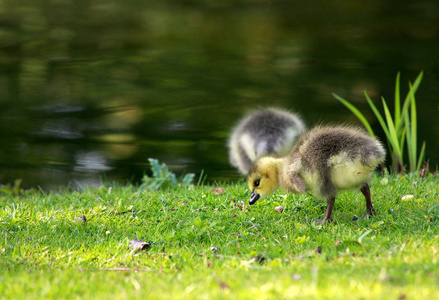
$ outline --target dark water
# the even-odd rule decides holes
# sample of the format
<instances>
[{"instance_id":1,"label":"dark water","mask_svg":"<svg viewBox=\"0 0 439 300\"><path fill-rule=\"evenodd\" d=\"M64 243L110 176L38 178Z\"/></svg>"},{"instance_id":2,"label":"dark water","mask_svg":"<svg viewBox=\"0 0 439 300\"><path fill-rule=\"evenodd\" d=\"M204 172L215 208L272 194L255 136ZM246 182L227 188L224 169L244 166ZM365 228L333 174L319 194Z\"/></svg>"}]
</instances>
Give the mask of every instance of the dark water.
<instances>
[{"instance_id":1,"label":"dark water","mask_svg":"<svg viewBox=\"0 0 439 300\"><path fill-rule=\"evenodd\" d=\"M225 144L231 128L244 112L261 106L274 105L298 111L310 126L319 122L357 122L356 118L330 95L335 92L354 102L373 121L373 116L363 98L363 90L367 90L379 104L379 95L392 100L395 76L400 71L404 95L409 80L413 81L420 71L424 70L424 79L417 95L420 139L427 141L427 156L435 167L439 162L439 110L439 5L437 1L253 1L217 1L113 0L99 1L79 0L71 1L3 0L0 9L0 183L7 183L22 178L24 187L37 186L48 189L69 185L75 187L99 183L101 179L137 182L148 167L147 157L153 157L167 163L176 173L205 171L208 180L235 180L240 177L229 165ZM378 123L372 122L375 130L380 133Z\"/></svg>"}]
</instances>

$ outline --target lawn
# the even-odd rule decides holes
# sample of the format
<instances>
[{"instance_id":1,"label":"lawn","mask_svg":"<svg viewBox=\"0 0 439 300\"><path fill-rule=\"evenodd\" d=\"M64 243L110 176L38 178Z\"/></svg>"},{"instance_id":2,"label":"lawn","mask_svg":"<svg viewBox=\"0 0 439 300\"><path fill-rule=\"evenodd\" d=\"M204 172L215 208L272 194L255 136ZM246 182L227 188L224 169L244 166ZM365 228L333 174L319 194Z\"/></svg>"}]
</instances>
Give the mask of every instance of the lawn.
<instances>
[{"instance_id":1,"label":"lawn","mask_svg":"<svg viewBox=\"0 0 439 300\"><path fill-rule=\"evenodd\" d=\"M378 214L372 218L353 221L353 216L361 216L365 211L364 199L359 191L350 191L339 194L334 209L334 223L322 225L310 222L324 215L326 203L307 195L287 195L281 191L253 206L248 206L249 193L244 183L191 186L175 186L154 190L128 185L105 184L99 188L51 193L5 189L0 193L0 226L1 231L0 252L0 299L135 299L384 299L439 299L439 178L431 175L421 180L418 175L398 176L374 177L371 183L372 198ZM129 243L136 238L146 242L143 249L135 250Z\"/></svg>"}]
</instances>

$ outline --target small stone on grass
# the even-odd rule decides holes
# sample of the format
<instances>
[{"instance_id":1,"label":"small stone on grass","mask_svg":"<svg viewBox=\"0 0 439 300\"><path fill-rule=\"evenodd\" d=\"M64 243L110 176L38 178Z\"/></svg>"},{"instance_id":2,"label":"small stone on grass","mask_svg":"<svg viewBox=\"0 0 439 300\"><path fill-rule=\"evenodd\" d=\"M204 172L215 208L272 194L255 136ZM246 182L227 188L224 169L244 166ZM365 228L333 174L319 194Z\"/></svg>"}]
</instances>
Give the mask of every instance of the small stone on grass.
<instances>
[{"instance_id":1,"label":"small stone on grass","mask_svg":"<svg viewBox=\"0 0 439 300\"><path fill-rule=\"evenodd\" d=\"M87 221L86 217L83 215L80 216L73 221L75 222L79 222L83 221L81 222L85 225Z\"/></svg>"},{"instance_id":2,"label":"small stone on grass","mask_svg":"<svg viewBox=\"0 0 439 300\"><path fill-rule=\"evenodd\" d=\"M150 243L142 241L143 240L136 239L132 239L134 240L130 240L129 247L132 248L132 253L138 251L145 250L147 250L151 247Z\"/></svg>"},{"instance_id":3,"label":"small stone on grass","mask_svg":"<svg viewBox=\"0 0 439 300\"><path fill-rule=\"evenodd\" d=\"M275 206L275 211L280 212L278 213L282 213L284 210L285 209L281 206L277 206L276 208Z\"/></svg>"}]
</instances>

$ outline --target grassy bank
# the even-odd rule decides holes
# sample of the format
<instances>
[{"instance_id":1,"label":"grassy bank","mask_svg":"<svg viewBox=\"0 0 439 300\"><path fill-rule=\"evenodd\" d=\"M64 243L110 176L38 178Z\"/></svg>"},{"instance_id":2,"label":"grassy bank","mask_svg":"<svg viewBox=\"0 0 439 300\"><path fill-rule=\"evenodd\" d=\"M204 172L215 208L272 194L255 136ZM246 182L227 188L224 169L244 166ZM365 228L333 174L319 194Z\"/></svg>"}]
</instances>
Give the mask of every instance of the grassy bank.
<instances>
[{"instance_id":1,"label":"grassy bank","mask_svg":"<svg viewBox=\"0 0 439 300\"><path fill-rule=\"evenodd\" d=\"M250 208L247 204L249 194L244 184L211 186L173 187L158 191L144 190L131 186L109 186L98 188L90 188L81 192L64 192L53 194L37 192L0 194L1 239L0 244L0 299L92 298L208 299L274 299L433 299L438 296L439 272L439 180L436 175L421 179L416 174L400 177L375 177L371 185L372 195L378 215L368 220L351 221L354 215L361 216L365 210L364 198L359 191L341 193L335 203L333 224L320 226L309 221L323 216L326 204L308 195L286 195L282 191ZM151 244L149 249L134 251L129 242L136 238ZM284 212L275 211L276 206L283 206ZM233 201L245 201L244 205Z\"/></svg>"}]
</instances>

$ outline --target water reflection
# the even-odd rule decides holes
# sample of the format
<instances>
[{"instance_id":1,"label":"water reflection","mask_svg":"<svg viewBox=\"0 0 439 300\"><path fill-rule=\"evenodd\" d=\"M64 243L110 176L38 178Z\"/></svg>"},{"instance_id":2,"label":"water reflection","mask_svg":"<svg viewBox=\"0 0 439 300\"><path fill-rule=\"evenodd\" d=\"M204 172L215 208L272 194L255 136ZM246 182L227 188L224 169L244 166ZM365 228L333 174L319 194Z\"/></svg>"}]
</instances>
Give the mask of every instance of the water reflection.
<instances>
[{"instance_id":1,"label":"water reflection","mask_svg":"<svg viewBox=\"0 0 439 300\"><path fill-rule=\"evenodd\" d=\"M102 153L91 151L92 152L80 153L76 154L74 171L89 172L99 172L108 171L112 169L108 164L106 157Z\"/></svg>"},{"instance_id":2,"label":"water reflection","mask_svg":"<svg viewBox=\"0 0 439 300\"><path fill-rule=\"evenodd\" d=\"M330 95L335 92L353 101L372 119L363 95L365 88L378 102L380 95L392 100L395 75L401 70L404 86L423 69L426 75L418 93L420 121L420 139L427 139L427 155L435 165L439 162L438 151L439 130L437 101L439 74L438 48L439 6L435 1L411 2L375 1L366 6L350 1L304 3L245 1L219 4L214 1L108 1L99 4L94 1L66 1L46 2L5 0L0 19L0 127L0 183L12 182L21 177L25 186L40 186L51 188L73 182L72 185L99 184L100 176L121 181L136 181L149 169L147 158L154 157L165 162L177 173L205 171L209 180L236 180L240 175L228 165L226 140L232 127L245 112L258 106L271 105L289 108L300 113L308 124L333 121L357 122L355 118ZM380 133L377 123L373 126Z\"/></svg>"}]
</instances>

